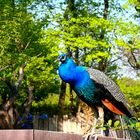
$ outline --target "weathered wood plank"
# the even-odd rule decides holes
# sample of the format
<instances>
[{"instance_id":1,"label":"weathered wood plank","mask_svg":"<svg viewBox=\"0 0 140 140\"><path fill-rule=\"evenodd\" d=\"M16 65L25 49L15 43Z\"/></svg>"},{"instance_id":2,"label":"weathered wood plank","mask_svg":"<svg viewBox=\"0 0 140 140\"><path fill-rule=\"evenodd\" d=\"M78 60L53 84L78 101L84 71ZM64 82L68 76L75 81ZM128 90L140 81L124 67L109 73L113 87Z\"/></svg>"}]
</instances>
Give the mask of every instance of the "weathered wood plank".
<instances>
[{"instance_id":1,"label":"weathered wood plank","mask_svg":"<svg viewBox=\"0 0 140 140\"><path fill-rule=\"evenodd\" d=\"M104 137L98 137L98 140L126 140L126 139L120 138L116 138ZM94 139L93 138L93 140L94 140ZM129 139L127 139L127 140L128 140Z\"/></svg>"},{"instance_id":2,"label":"weathered wood plank","mask_svg":"<svg viewBox=\"0 0 140 140\"><path fill-rule=\"evenodd\" d=\"M35 139L33 140L84 140L83 136L82 135L74 134L70 134L59 132L49 131L35 130L34 131L34 137Z\"/></svg>"},{"instance_id":3,"label":"weathered wood plank","mask_svg":"<svg viewBox=\"0 0 140 140\"><path fill-rule=\"evenodd\" d=\"M44 130L49 130L49 124L48 120L44 120Z\"/></svg>"},{"instance_id":4,"label":"weathered wood plank","mask_svg":"<svg viewBox=\"0 0 140 140\"><path fill-rule=\"evenodd\" d=\"M33 130L0 130L0 140L33 140Z\"/></svg>"},{"instance_id":5,"label":"weathered wood plank","mask_svg":"<svg viewBox=\"0 0 140 140\"><path fill-rule=\"evenodd\" d=\"M39 129L39 116L38 115L34 115L33 118L33 128L35 129Z\"/></svg>"}]
</instances>

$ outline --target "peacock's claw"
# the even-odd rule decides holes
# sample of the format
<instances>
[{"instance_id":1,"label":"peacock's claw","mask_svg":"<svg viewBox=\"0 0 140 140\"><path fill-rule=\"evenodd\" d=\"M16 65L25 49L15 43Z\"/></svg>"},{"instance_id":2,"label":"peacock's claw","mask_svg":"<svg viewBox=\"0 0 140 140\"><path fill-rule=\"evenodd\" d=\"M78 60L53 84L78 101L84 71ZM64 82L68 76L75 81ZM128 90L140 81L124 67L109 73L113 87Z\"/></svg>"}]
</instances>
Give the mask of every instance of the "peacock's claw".
<instances>
[{"instance_id":1,"label":"peacock's claw","mask_svg":"<svg viewBox=\"0 0 140 140\"><path fill-rule=\"evenodd\" d=\"M84 140L98 140L98 137L102 135L98 134L90 134L90 133L86 135Z\"/></svg>"},{"instance_id":2,"label":"peacock's claw","mask_svg":"<svg viewBox=\"0 0 140 140\"><path fill-rule=\"evenodd\" d=\"M99 138L97 137L101 137L104 136L104 132L103 129L100 128L98 129L93 128L92 131L84 136L86 138L83 140L97 140Z\"/></svg>"},{"instance_id":3,"label":"peacock's claw","mask_svg":"<svg viewBox=\"0 0 140 140\"><path fill-rule=\"evenodd\" d=\"M83 140L90 140L92 134L90 133L86 134L84 137L86 138Z\"/></svg>"}]
</instances>

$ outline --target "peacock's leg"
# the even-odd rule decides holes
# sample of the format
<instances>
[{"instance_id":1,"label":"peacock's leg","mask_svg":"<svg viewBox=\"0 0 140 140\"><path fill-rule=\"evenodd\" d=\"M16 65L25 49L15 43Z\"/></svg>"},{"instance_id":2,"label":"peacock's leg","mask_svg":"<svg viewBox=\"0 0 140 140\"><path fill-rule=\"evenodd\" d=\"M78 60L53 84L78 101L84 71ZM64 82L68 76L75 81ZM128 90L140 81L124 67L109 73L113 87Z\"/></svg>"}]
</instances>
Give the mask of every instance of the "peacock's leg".
<instances>
[{"instance_id":1,"label":"peacock's leg","mask_svg":"<svg viewBox=\"0 0 140 140\"><path fill-rule=\"evenodd\" d=\"M102 107L97 107L99 115L98 120L97 118L96 129L97 132L95 133L98 134L102 136L104 135L103 127L104 123L104 111Z\"/></svg>"},{"instance_id":2,"label":"peacock's leg","mask_svg":"<svg viewBox=\"0 0 140 140\"><path fill-rule=\"evenodd\" d=\"M103 126L104 124L104 111L102 107L98 107L98 105L96 108L98 112L98 115L95 111L94 109L95 120L94 118L94 120L93 127L90 133L86 136L85 140L90 140L92 137L92 140L93 140L94 137L94 140L97 140L98 136L104 136Z\"/></svg>"}]
</instances>

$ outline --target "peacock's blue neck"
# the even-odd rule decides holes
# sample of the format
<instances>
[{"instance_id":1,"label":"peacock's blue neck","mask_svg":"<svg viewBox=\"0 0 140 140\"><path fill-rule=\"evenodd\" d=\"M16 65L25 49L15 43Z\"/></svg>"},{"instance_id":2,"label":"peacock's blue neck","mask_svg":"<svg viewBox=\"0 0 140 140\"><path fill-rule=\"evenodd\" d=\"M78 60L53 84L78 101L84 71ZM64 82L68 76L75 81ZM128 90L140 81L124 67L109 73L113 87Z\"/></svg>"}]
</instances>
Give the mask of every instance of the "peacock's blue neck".
<instances>
[{"instance_id":1,"label":"peacock's blue neck","mask_svg":"<svg viewBox=\"0 0 140 140\"><path fill-rule=\"evenodd\" d=\"M75 79L74 80L75 73L76 65L72 59L68 58L63 64L62 62L58 70L60 76L62 80L66 82L67 83L73 82Z\"/></svg>"},{"instance_id":2,"label":"peacock's blue neck","mask_svg":"<svg viewBox=\"0 0 140 140\"><path fill-rule=\"evenodd\" d=\"M70 83L71 85L71 83L76 86L81 86L87 82L87 81L91 80L89 75L88 72L87 72L85 67L81 66L77 66L72 59L69 58L65 61L67 62L62 63L59 68L59 74L63 81L67 82L65 83Z\"/></svg>"}]
</instances>

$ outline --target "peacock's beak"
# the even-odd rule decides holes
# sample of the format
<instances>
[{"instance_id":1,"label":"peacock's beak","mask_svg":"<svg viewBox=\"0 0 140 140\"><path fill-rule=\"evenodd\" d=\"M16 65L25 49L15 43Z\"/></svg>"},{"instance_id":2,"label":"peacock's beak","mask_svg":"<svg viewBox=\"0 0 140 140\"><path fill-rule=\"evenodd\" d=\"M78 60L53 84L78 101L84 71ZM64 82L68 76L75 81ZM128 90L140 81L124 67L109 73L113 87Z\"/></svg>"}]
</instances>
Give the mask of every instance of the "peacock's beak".
<instances>
[{"instance_id":1,"label":"peacock's beak","mask_svg":"<svg viewBox=\"0 0 140 140\"><path fill-rule=\"evenodd\" d=\"M55 63L59 61L60 60L56 59L54 61Z\"/></svg>"}]
</instances>

